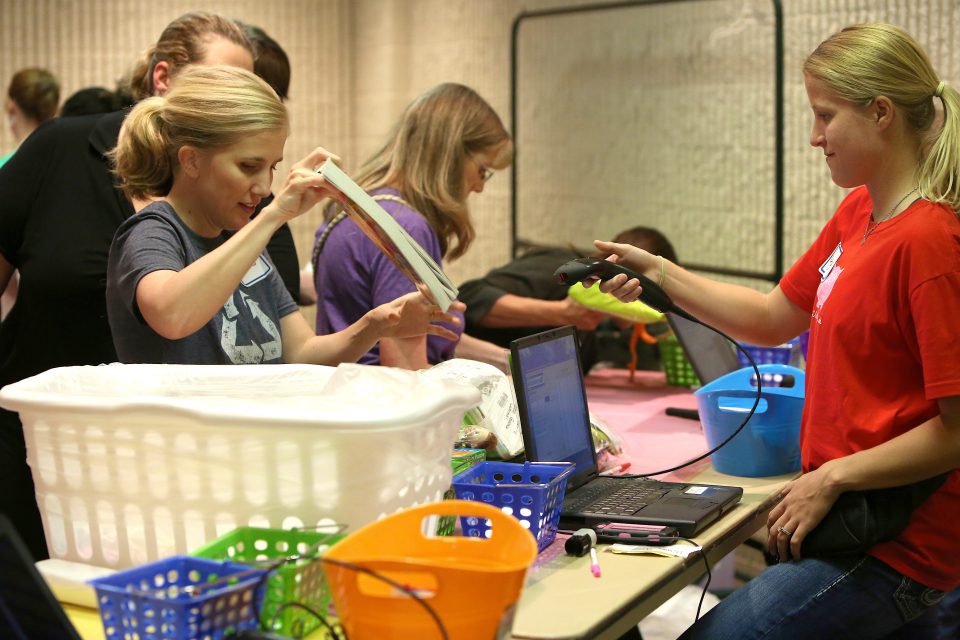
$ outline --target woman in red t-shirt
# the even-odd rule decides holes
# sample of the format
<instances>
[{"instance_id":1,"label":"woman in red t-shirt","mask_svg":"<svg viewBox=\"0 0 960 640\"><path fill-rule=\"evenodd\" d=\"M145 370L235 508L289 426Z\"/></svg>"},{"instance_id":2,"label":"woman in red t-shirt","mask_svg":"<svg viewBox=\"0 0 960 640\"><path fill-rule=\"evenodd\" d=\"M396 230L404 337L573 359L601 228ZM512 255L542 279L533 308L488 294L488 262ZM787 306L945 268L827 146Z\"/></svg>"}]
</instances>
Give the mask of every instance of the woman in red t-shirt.
<instances>
[{"instance_id":1,"label":"woman in red t-shirt","mask_svg":"<svg viewBox=\"0 0 960 640\"><path fill-rule=\"evenodd\" d=\"M803 475L785 487L782 500L768 515L768 549L782 560L726 599L686 632L683 638L936 638L936 608L945 593L960 585L960 387L960 342L955 335L960 299L960 93L939 79L922 49L908 34L888 24L850 26L824 41L804 62L804 79L814 119L809 143L823 152L834 183L851 191L813 244L769 294L710 280L632 246L597 241L597 247L617 256L618 261L660 283L679 306L740 340L776 346L810 328L806 397L801 433ZM906 485L947 473L946 482L912 513L908 526L895 538L856 556L804 558L803 542L844 492ZM640 284L621 274L599 285L625 302L637 298Z\"/></svg>"}]
</instances>

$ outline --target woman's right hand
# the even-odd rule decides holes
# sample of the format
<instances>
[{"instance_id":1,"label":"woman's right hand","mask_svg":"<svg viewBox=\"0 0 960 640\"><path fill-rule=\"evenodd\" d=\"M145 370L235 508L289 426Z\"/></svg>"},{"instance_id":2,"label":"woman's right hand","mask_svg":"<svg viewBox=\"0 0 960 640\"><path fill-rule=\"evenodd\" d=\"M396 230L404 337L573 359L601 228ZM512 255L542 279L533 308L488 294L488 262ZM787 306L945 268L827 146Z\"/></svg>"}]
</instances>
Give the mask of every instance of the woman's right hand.
<instances>
[{"instance_id":1,"label":"woman's right hand","mask_svg":"<svg viewBox=\"0 0 960 640\"><path fill-rule=\"evenodd\" d=\"M461 324L460 318L448 312L443 311L418 292L412 292L379 306L369 312L371 320L377 323L380 337L395 338L406 338L430 334L453 340L458 339L458 334L451 330L435 323L442 322L450 324ZM454 301L449 309L462 312L467 308L463 302Z\"/></svg>"},{"instance_id":2,"label":"woman's right hand","mask_svg":"<svg viewBox=\"0 0 960 640\"><path fill-rule=\"evenodd\" d=\"M344 196L323 177L317 170L328 158L339 162L340 158L321 147L317 147L301 161L293 165L282 186L270 206L287 222L310 210L321 201L327 198L343 200Z\"/></svg>"},{"instance_id":3,"label":"woman's right hand","mask_svg":"<svg viewBox=\"0 0 960 640\"><path fill-rule=\"evenodd\" d=\"M607 259L622 265L646 276L654 282L658 281L659 275L658 257L633 245L596 240L594 244L601 251L610 255ZM624 274L618 274L612 278L601 282L599 287L602 292L611 294L622 302L631 302L637 299L641 292L639 280L629 278ZM584 282L584 286L589 286L588 282Z\"/></svg>"}]
</instances>

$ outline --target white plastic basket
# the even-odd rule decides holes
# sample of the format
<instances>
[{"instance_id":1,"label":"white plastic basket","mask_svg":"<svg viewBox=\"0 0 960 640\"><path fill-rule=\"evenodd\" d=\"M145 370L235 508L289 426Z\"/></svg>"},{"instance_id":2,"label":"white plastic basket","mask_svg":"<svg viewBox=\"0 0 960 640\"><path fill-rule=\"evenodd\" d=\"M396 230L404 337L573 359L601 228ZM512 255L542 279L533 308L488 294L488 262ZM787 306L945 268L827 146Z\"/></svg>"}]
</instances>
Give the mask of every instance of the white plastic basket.
<instances>
[{"instance_id":1,"label":"white plastic basket","mask_svg":"<svg viewBox=\"0 0 960 640\"><path fill-rule=\"evenodd\" d=\"M302 365L227 366L115 365L57 368L0 389L0 406L20 412L38 500L51 557L121 569L188 552L240 525L288 528L341 522L353 529L405 507L441 499L451 480L450 454L464 412L480 402L475 388L389 368L346 365L336 368Z\"/></svg>"}]
</instances>

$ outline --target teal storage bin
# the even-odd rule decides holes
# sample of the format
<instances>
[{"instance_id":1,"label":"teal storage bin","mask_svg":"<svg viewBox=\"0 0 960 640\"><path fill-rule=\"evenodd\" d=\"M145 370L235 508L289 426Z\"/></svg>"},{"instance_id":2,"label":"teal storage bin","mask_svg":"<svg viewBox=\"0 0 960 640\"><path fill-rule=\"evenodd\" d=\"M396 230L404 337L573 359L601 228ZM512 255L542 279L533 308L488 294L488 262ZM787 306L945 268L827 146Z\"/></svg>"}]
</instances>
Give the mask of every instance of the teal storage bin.
<instances>
[{"instance_id":1,"label":"teal storage bin","mask_svg":"<svg viewBox=\"0 0 960 640\"><path fill-rule=\"evenodd\" d=\"M754 477L774 476L798 471L801 465L799 436L804 397L805 372L795 367L776 364L765 364L758 367L762 379L761 399L753 416L740 433L710 457L714 467L719 472L731 475ZM712 449L729 437L744 420L756 398L755 372L752 367L746 367L721 377L695 391L701 421L708 446Z\"/></svg>"}]
</instances>

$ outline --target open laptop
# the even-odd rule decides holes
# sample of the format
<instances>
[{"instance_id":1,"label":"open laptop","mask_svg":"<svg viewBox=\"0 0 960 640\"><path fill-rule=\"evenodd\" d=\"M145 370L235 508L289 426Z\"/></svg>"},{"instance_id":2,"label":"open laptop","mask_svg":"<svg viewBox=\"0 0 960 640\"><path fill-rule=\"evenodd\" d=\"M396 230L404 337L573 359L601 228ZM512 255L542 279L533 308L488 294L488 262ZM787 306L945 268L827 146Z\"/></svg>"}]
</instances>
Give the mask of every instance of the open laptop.
<instances>
[{"instance_id":1,"label":"open laptop","mask_svg":"<svg viewBox=\"0 0 960 640\"><path fill-rule=\"evenodd\" d=\"M591 433L583 376L581 372L576 328L565 326L515 340L511 344L511 365L519 409L526 459L538 462L572 461L577 467L568 480L561 514L560 527L570 529L612 522L676 527L681 536L692 537L734 506L742 495L742 487L664 482L647 479L622 479L598 476L598 468Z\"/></svg>"},{"instance_id":2,"label":"open laptop","mask_svg":"<svg viewBox=\"0 0 960 640\"><path fill-rule=\"evenodd\" d=\"M742 368L734 346L720 334L699 324L672 313L666 313L667 321L689 361L701 384L705 385L722 376Z\"/></svg>"},{"instance_id":3,"label":"open laptop","mask_svg":"<svg viewBox=\"0 0 960 640\"><path fill-rule=\"evenodd\" d=\"M67 617L65 612L36 568L27 549L10 522L4 515L0 513L0 638L12 640L82 640L80 636Z\"/></svg>"}]
</instances>

